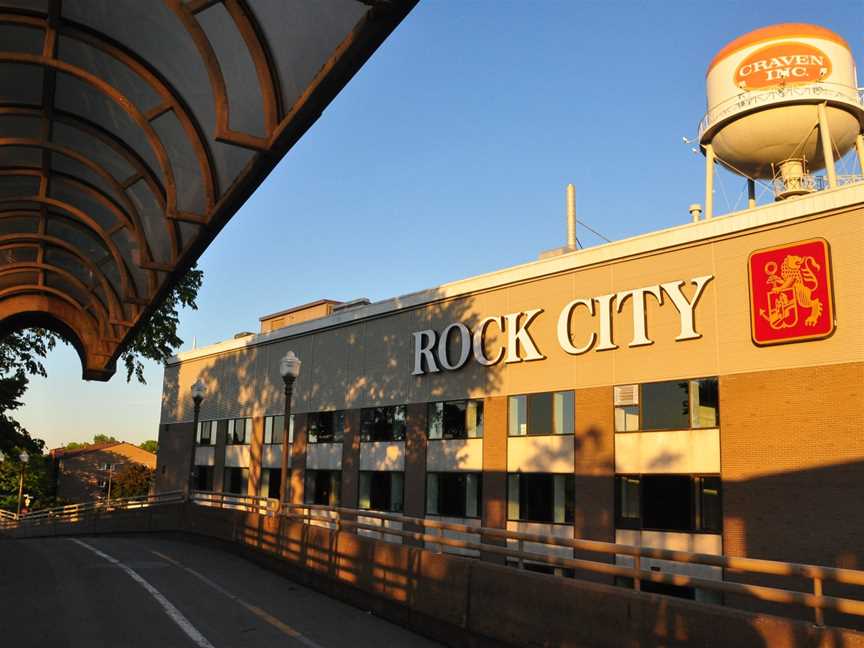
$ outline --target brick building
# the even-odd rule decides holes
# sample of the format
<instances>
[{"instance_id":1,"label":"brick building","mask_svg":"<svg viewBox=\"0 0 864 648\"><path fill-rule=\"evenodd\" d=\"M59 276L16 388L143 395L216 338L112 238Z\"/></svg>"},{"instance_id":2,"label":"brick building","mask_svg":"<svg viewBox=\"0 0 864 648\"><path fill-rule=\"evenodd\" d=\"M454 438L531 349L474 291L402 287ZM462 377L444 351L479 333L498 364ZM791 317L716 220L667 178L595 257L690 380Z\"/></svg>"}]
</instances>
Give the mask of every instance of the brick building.
<instances>
[{"instance_id":1,"label":"brick building","mask_svg":"<svg viewBox=\"0 0 864 648\"><path fill-rule=\"evenodd\" d=\"M199 489L278 497L282 471L290 471L290 500L394 511L483 525L634 544L861 568L864 558L858 539L864 531L864 439L856 413L864 408L864 290L857 274L864 258L864 184L857 184L579 251L572 252L378 303L335 309L328 315L181 354L165 368L157 489L182 489L194 435ZM811 296L828 295L820 309L796 305L803 320L819 309L816 338L772 344L754 342L758 321L771 317L770 278L750 276L753 260L773 269L771 256L812 258ZM291 349L304 362L294 392L289 465L282 466L283 393L278 360ZM207 385L198 432L193 435L190 385L200 377ZM719 570L706 569L705 577L720 578Z\"/></svg>"},{"instance_id":2,"label":"brick building","mask_svg":"<svg viewBox=\"0 0 864 648\"><path fill-rule=\"evenodd\" d=\"M709 111L700 127L700 145L706 155L706 216L694 205L692 223L578 251L572 243L533 262L376 303L323 301L263 318L260 332L180 354L165 366L156 488L183 488L193 452L199 489L278 497L283 478L290 501L400 512L474 525L706 553L864 568L864 435L856 414L864 409L864 307L864 176L837 177L829 132L846 152L857 146L858 165L864 164L864 102L858 94L852 57L842 38L814 25L781 25L751 33L726 47L708 69ZM764 46L807 48L792 38L817 43L834 58L834 71L809 65L828 56L812 54L795 74L814 76L794 92L755 84L753 71L765 72ZM714 219L712 183L718 151L752 162L747 180L752 200L744 210ZM283 440L283 392L278 361L291 350L303 361L293 396L291 431ZM755 135L782 138L801 125L808 159L761 160L774 150ZM738 577L718 568L645 559L643 567L713 579ZM193 429L190 386L199 378L207 385L198 430ZM757 206L754 186L768 173L777 201ZM828 174L824 189L805 167L821 155ZM668 593L711 599L707 592L665 588ZM825 74L847 75L829 88ZM572 558L572 548L549 549ZM731 129L747 122L745 136Z\"/></svg>"},{"instance_id":3,"label":"brick building","mask_svg":"<svg viewBox=\"0 0 864 648\"><path fill-rule=\"evenodd\" d=\"M92 445L72 450L61 448L51 450L50 455L54 462L56 482L56 494L62 501L75 503L91 501L107 497L111 480L126 464L135 463L154 469L156 465L156 455L126 442L112 442Z\"/></svg>"}]
</instances>

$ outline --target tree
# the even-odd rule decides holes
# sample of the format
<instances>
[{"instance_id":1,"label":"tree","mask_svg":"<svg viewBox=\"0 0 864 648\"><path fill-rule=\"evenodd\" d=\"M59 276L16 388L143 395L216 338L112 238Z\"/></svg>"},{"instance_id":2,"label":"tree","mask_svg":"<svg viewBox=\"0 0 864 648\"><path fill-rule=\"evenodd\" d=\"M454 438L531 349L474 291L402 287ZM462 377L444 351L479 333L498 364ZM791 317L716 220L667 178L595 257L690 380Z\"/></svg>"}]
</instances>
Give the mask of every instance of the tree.
<instances>
[{"instance_id":1,"label":"tree","mask_svg":"<svg viewBox=\"0 0 864 648\"><path fill-rule=\"evenodd\" d=\"M156 454L158 451L158 441L154 440L147 440L140 444L139 447L144 450L151 453Z\"/></svg>"},{"instance_id":2,"label":"tree","mask_svg":"<svg viewBox=\"0 0 864 648\"><path fill-rule=\"evenodd\" d=\"M154 312L145 326L141 326L138 333L121 354L121 358L127 370L127 382L131 380L133 373L140 383L145 384L142 358L149 359L162 364L173 355L175 349L183 344L183 340L177 336L177 328L179 321L178 308L187 307L197 311L197 295L203 281L203 272L193 267L173 289L162 303Z\"/></svg>"},{"instance_id":3,"label":"tree","mask_svg":"<svg viewBox=\"0 0 864 648\"><path fill-rule=\"evenodd\" d=\"M31 497L30 509L51 507L54 503L54 490L53 473L50 456L31 453L29 461L25 467L24 494ZM17 511L18 491L21 469L21 464L18 458L19 452L14 454L6 454L6 460L0 463L0 508L10 511Z\"/></svg>"},{"instance_id":4,"label":"tree","mask_svg":"<svg viewBox=\"0 0 864 648\"><path fill-rule=\"evenodd\" d=\"M23 427L8 414L22 405L22 399L29 383L29 375L45 376L46 372L42 360L56 344L57 338L50 332L38 328L9 334L0 343L0 450L9 455L17 456L21 450L26 450L31 454L41 454L45 443L39 439L33 439Z\"/></svg>"},{"instance_id":5,"label":"tree","mask_svg":"<svg viewBox=\"0 0 864 648\"><path fill-rule=\"evenodd\" d=\"M45 443L41 440L32 438L24 428L7 413L21 406L31 375L46 376L43 360L62 338L53 332L43 329L29 329L12 333L0 340L0 451L17 456L20 450L26 450L32 454L41 454ZM183 342L176 333L179 320L178 310L183 307L197 309L196 299L203 280L203 272L193 267L172 289L165 299L123 349L120 357L127 370L127 383L134 375L140 383L145 383L143 358L163 364Z\"/></svg>"},{"instance_id":6,"label":"tree","mask_svg":"<svg viewBox=\"0 0 864 648\"><path fill-rule=\"evenodd\" d=\"M114 476L112 486L111 495L112 499L119 498L142 496L148 494L153 477L155 471L142 464L134 463L125 464Z\"/></svg>"},{"instance_id":7,"label":"tree","mask_svg":"<svg viewBox=\"0 0 864 648\"><path fill-rule=\"evenodd\" d=\"M96 434L93 438L93 444L118 443L120 443L120 441L114 437L103 434Z\"/></svg>"}]
</instances>

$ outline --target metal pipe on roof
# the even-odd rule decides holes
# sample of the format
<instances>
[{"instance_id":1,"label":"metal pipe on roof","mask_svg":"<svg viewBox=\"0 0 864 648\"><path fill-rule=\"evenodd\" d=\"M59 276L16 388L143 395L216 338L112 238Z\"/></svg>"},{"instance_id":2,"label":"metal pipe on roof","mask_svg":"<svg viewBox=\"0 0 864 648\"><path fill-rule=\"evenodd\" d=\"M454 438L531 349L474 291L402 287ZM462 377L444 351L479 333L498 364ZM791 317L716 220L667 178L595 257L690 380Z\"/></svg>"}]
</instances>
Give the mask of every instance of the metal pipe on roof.
<instances>
[{"instance_id":1,"label":"metal pipe on roof","mask_svg":"<svg viewBox=\"0 0 864 648\"><path fill-rule=\"evenodd\" d=\"M569 183L566 189L567 217L567 247L570 249L576 249L576 222L575 199L575 188L573 184Z\"/></svg>"}]
</instances>

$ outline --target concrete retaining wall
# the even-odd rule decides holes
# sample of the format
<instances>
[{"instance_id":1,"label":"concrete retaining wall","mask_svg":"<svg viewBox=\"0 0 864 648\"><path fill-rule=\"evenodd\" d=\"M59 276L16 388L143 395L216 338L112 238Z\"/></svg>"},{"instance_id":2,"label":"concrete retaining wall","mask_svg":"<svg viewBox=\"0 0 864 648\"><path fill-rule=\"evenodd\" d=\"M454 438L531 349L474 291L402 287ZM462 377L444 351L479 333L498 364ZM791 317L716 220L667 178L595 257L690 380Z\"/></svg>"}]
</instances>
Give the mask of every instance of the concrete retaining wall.
<instances>
[{"instance_id":1,"label":"concrete retaining wall","mask_svg":"<svg viewBox=\"0 0 864 648\"><path fill-rule=\"evenodd\" d=\"M290 578L452 646L518 645L523 646L718 646L825 647L864 648L864 634L837 628L819 628L805 622L649 594L579 580L551 577L451 555L436 554L414 546L394 545L355 535L254 514L178 504L135 511L113 512L80 522L66 522L27 526L5 535L15 537L177 531L213 539Z\"/></svg>"}]
</instances>

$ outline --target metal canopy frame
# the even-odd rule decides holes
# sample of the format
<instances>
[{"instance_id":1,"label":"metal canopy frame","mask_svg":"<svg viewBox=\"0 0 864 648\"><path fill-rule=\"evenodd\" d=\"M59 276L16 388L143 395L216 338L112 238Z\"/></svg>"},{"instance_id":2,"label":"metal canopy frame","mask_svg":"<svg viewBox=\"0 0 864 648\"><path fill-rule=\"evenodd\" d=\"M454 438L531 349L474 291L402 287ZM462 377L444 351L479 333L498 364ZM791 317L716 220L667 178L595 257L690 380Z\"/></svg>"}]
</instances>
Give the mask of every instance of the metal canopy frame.
<instances>
[{"instance_id":1,"label":"metal canopy frame","mask_svg":"<svg viewBox=\"0 0 864 648\"><path fill-rule=\"evenodd\" d=\"M0 0L0 336L27 326L45 326L65 336L81 355L84 379L108 380L124 347L238 209L419 0Z\"/></svg>"}]
</instances>

